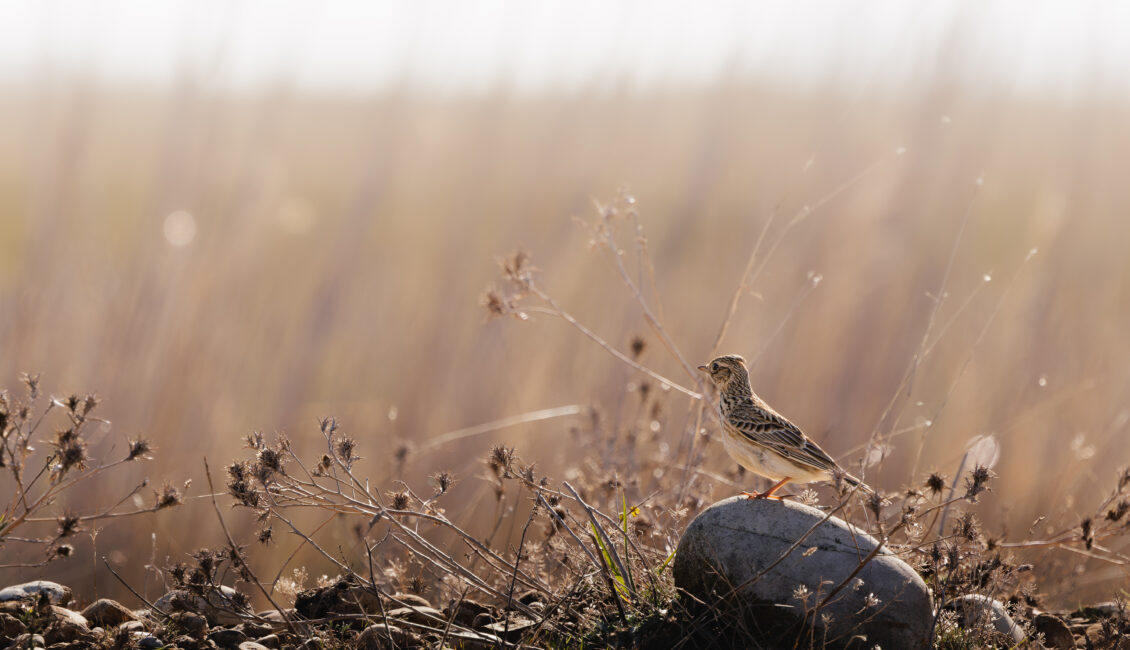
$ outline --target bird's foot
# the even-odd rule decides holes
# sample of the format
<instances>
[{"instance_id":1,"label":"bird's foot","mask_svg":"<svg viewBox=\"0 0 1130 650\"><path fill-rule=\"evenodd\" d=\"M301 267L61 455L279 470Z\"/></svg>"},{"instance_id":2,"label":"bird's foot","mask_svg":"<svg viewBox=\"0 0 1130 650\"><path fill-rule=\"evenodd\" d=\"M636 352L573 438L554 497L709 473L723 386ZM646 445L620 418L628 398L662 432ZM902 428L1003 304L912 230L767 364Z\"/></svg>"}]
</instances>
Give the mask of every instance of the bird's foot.
<instances>
[{"instance_id":1,"label":"bird's foot","mask_svg":"<svg viewBox=\"0 0 1130 650\"><path fill-rule=\"evenodd\" d=\"M741 492L740 494L750 500L759 499L764 499L779 500L789 497L778 496L768 492L763 493L753 492Z\"/></svg>"}]
</instances>

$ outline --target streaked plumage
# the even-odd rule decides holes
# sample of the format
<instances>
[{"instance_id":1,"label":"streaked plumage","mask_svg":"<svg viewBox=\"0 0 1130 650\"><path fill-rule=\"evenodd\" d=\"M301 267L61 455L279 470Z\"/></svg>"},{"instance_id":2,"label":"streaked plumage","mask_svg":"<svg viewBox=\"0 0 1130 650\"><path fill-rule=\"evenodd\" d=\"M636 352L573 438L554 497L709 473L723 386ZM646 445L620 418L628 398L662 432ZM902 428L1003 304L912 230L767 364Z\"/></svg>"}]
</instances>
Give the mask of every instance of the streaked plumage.
<instances>
[{"instance_id":1,"label":"streaked plumage","mask_svg":"<svg viewBox=\"0 0 1130 650\"><path fill-rule=\"evenodd\" d=\"M838 472L849 485L860 485L864 491L873 492L870 488L838 466L836 462L814 442L807 438L797 426L775 411L752 391L744 358L734 355L725 355L717 358L698 369L708 373L719 390L719 412L723 427L723 439L726 450L739 464L751 471L778 482L763 495L749 495L768 497L787 482L807 483L824 480L833 481Z\"/></svg>"}]
</instances>

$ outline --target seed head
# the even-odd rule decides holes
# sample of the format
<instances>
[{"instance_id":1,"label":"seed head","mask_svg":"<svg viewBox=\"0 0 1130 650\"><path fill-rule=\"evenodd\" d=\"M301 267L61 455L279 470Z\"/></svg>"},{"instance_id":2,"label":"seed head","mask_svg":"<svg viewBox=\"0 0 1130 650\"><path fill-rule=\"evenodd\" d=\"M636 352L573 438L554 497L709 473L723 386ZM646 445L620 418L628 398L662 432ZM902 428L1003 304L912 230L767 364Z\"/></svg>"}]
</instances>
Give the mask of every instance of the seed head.
<instances>
[{"instance_id":1,"label":"seed head","mask_svg":"<svg viewBox=\"0 0 1130 650\"><path fill-rule=\"evenodd\" d=\"M82 411L82 415L85 416L89 414L101 401L97 395L93 394L89 394L83 399Z\"/></svg>"},{"instance_id":2,"label":"seed head","mask_svg":"<svg viewBox=\"0 0 1130 650\"><path fill-rule=\"evenodd\" d=\"M979 538L981 531L980 524L972 512L962 512L958 517L954 529L954 534L963 538L969 541L975 541Z\"/></svg>"},{"instance_id":3,"label":"seed head","mask_svg":"<svg viewBox=\"0 0 1130 650\"><path fill-rule=\"evenodd\" d=\"M530 263L530 258L528 254L522 250L518 250L508 256L498 260L501 271L504 277L520 287L527 288L532 284L532 274L535 269Z\"/></svg>"},{"instance_id":4,"label":"seed head","mask_svg":"<svg viewBox=\"0 0 1130 650\"><path fill-rule=\"evenodd\" d=\"M27 388L28 397L31 399L36 399L39 395L40 374L31 375L27 373L23 373L20 378Z\"/></svg>"},{"instance_id":5,"label":"seed head","mask_svg":"<svg viewBox=\"0 0 1130 650\"><path fill-rule=\"evenodd\" d=\"M978 495L988 489L986 485L995 475L986 465L977 465L965 480L966 490L964 497L972 502L976 502Z\"/></svg>"},{"instance_id":6,"label":"seed head","mask_svg":"<svg viewBox=\"0 0 1130 650\"><path fill-rule=\"evenodd\" d=\"M395 492L388 495L391 501L391 506L393 510L407 510L410 502L408 493L404 491L398 491L400 492Z\"/></svg>"},{"instance_id":7,"label":"seed head","mask_svg":"<svg viewBox=\"0 0 1130 650\"><path fill-rule=\"evenodd\" d=\"M73 535L80 530L80 518L75 514L67 513L57 519L58 531L56 535L57 539L65 538Z\"/></svg>"},{"instance_id":8,"label":"seed head","mask_svg":"<svg viewBox=\"0 0 1130 650\"><path fill-rule=\"evenodd\" d=\"M139 458L147 458L151 448L150 442L139 436L138 438L129 441L129 450L126 460L129 461L135 460Z\"/></svg>"},{"instance_id":9,"label":"seed head","mask_svg":"<svg viewBox=\"0 0 1130 650\"><path fill-rule=\"evenodd\" d=\"M337 453L347 467L355 461L359 459L354 456L356 444L355 440L347 436L337 441L336 448Z\"/></svg>"},{"instance_id":10,"label":"seed head","mask_svg":"<svg viewBox=\"0 0 1130 650\"><path fill-rule=\"evenodd\" d=\"M447 471L442 471L435 474L431 477L437 488L440 494L444 494L454 485L455 481L452 475Z\"/></svg>"},{"instance_id":11,"label":"seed head","mask_svg":"<svg viewBox=\"0 0 1130 650\"><path fill-rule=\"evenodd\" d=\"M938 472L932 472L926 480L925 486L931 493L935 497L945 490L946 480L945 475Z\"/></svg>"},{"instance_id":12,"label":"seed head","mask_svg":"<svg viewBox=\"0 0 1130 650\"><path fill-rule=\"evenodd\" d=\"M183 504L183 498L181 492L169 482L165 482L159 491L154 490L155 500L155 508L159 510Z\"/></svg>"},{"instance_id":13,"label":"seed head","mask_svg":"<svg viewBox=\"0 0 1130 650\"><path fill-rule=\"evenodd\" d=\"M256 462L260 469L258 473L272 475L283 471L283 459L282 455L277 449L269 447L264 447L259 449L256 458Z\"/></svg>"}]
</instances>

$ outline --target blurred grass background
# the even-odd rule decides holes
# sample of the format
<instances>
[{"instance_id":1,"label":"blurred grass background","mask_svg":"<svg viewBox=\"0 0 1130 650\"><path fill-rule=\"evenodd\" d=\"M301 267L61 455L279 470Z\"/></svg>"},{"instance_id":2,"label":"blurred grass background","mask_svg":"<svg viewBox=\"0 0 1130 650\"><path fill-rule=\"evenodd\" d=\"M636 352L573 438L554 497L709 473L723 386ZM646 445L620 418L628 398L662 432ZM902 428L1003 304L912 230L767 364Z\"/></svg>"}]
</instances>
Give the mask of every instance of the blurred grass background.
<instances>
[{"instance_id":1,"label":"blurred grass background","mask_svg":"<svg viewBox=\"0 0 1130 650\"><path fill-rule=\"evenodd\" d=\"M140 478L193 480L192 497L206 493L202 458L217 468L241 453L241 437L254 430L286 432L299 449L318 450L317 417L333 414L359 440L364 474L386 483L396 474L395 447L526 411L572 404L614 406L633 373L559 321L537 314L528 322L486 321L478 296L496 276L495 257L520 247L532 253L542 286L583 322L622 347L638 333L651 343L643 360L660 373L690 383L653 337L605 255L588 249L588 234L571 217L592 218L593 204L629 187L643 217L668 330L692 362L705 361L748 256L765 227L771 242L805 206L820 206L789 230L746 297L721 350L755 358L754 389L836 455L853 464L870 432L933 423L892 439L889 459L869 470L868 481L893 492L917 483L933 468L952 476L971 438L993 433L1000 445L999 479L980 510L992 535L1017 541L1077 523L1112 488L1116 469L1130 462L1130 340L1129 184L1130 148L1126 103L1101 94L1066 99L950 84L943 74L900 93L804 88L731 76L706 85L439 94L396 83L372 95L300 92L285 83L238 90L189 75L164 90L64 74L4 87L0 101L0 384L16 393L20 371L41 372L49 393L98 391L112 426L91 443L94 458L115 459L133 435L152 437L156 459L130 473L105 477L65 506L78 508L114 502ZM186 507L109 525L76 556L46 571L82 593L124 594L94 558L106 554L134 584L159 592L142 566L222 541L209 501L192 498ZM544 421L461 441L410 459L402 476L418 487L432 470L451 468L460 482L446 507L456 521L494 516L489 484L476 479L489 441L504 441L553 477L586 453L567 447L566 421ZM1106 598L1127 579L1123 569L1047 550L1031 554L1044 591L1057 603ZM948 326L907 392L897 388L921 341L953 253L937 327ZM687 400L674 396L663 433L677 445ZM255 557L274 567L294 546L286 540ZM191 222L195 236L184 247L170 244L178 220ZM711 448L707 468L722 473L734 468L720 448ZM893 397L897 419L879 420Z\"/></svg>"}]
</instances>

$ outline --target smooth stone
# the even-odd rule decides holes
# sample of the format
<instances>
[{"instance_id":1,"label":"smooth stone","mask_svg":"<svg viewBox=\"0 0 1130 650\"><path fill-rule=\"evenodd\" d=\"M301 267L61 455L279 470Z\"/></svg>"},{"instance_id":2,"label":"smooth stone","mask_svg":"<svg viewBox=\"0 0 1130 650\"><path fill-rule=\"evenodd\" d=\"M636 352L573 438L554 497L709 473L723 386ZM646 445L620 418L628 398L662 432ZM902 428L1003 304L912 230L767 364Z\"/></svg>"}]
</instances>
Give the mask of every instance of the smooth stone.
<instances>
[{"instance_id":1,"label":"smooth stone","mask_svg":"<svg viewBox=\"0 0 1130 650\"><path fill-rule=\"evenodd\" d=\"M329 615L370 614L380 614L382 610L381 600L377 593L364 587L356 577L340 578L330 585L304 590L297 595L295 601L295 610L303 617L310 619L322 618Z\"/></svg>"},{"instance_id":2,"label":"smooth stone","mask_svg":"<svg viewBox=\"0 0 1130 650\"><path fill-rule=\"evenodd\" d=\"M273 609L261 611L256 614L257 617L272 623L282 625L286 622L282 612L278 610ZM287 616L294 618L297 612L292 608L287 608L284 611Z\"/></svg>"},{"instance_id":3,"label":"smooth stone","mask_svg":"<svg viewBox=\"0 0 1130 650\"><path fill-rule=\"evenodd\" d=\"M393 625L381 623L371 625L361 632L354 641L353 647L357 650L390 650L405 646L415 641L412 635L403 629Z\"/></svg>"},{"instance_id":4,"label":"smooth stone","mask_svg":"<svg viewBox=\"0 0 1130 650\"><path fill-rule=\"evenodd\" d=\"M739 608L760 630L769 627L781 634L803 622L814 628L816 638L853 647L914 648L929 647L933 607L923 579L907 564L884 548L813 617L810 611L856 570L860 561L879 545L877 540L840 519L803 504L781 500L748 499L739 495L713 504L697 516L682 535L674 561L673 572L676 586L707 604ZM786 557L780 557L815 525L815 530ZM869 605L869 596L879 600ZM799 599L807 589L805 601Z\"/></svg>"},{"instance_id":5,"label":"smooth stone","mask_svg":"<svg viewBox=\"0 0 1130 650\"><path fill-rule=\"evenodd\" d=\"M222 648L228 648L235 647L249 639L242 631L234 629L218 629L212 631L207 635L207 639L216 645Z\"/></svg>"},{"instance_id":6,"label":"smooth stone","mask_svg":"<svg viewBox=\"0 0 1130 650\"><path fill-rule=\"evenodd\" d=\"M267 646L266 646L254 641L244 641L238 645L238 650L272 650ZM276 648L279 646L274 646L272 647Z\"/></svg>"},{"instance_id":7,"label":"smooth stone","mask_svg":"<svg viewBox=\"0 0 1130 650\"><path fill-rule=\"evenodd\" d=\"M397 592L388 598L397 606L404 606L427 607L431 609L432 605L427 599L415 594L401 592Z\"/></svg>"},{"instance_id":8,"label":"smooth stone","mask_svg":"<svg viewBox=\"0 0 1130 650\"><path fill-rule=\"evenodd\" d=\"M0 589L0 602L18 600L38 595L40 593L47 593L52 603L61 605L69 602L73 596L70 588L54 582L43 580L36 580Z\"/></svg>"},{"instance_id":9,"label":"smooth stone","mask_svg":"<svg viewBox=\"0 0 1130 650\"><path fill-rule=\"evenodd\" d=\"M138 639L137 642L138 647L147 650L157 650L165 647L166 645L162 639L151 635L147 635Z\"/></svg>"},{"instance_id":10,"label":"smooth stone","mask_svg":"<svg viewBox=\"0 0 1130 650\"><path fill-rule=\"evenodd\" d=\"M1042 612L1033 619L1033 627L1036 632L1044 634L1044 642L1047 647L1056 650L1072 650L1076 647L1074 637L1065 622L1056 616Z\"/></svg>"},{"instance_id":11,"label":"smooth stone","mask_svg":"<svg viewBox=\"0 0 1130 650\"><path fill-rule=\"evenodd\" d=\"M279 636L276 634L270 634L256 639L256 642L262 646L272 649L277 649L281 647L281 642Z\"/></svg>"},{"instance_id":12,"label":"smooth stone","mask_svg":"<svg viewBox=\"0 0 1130 650\"><path fill-rule=\"evenodd\" d=\"M207 632L209 627L207 619L204 615L194 612L180 611L170 615L165 627L172 633L182 633L195 639L200 639L204 637Z\"/></svg>"},{"instance_id":13,"label":"smooth stone","mask_svg":"<svg viewBox=\"0 0 1130 650\"><path fill-rule=\"evenodd\" d=\"M82 610L82 615L93 624L111 627L136 618L132 611L114 600L103 598L92 603Z\"/></svg>"},{"instance_id":14,"label":"smooth stone","mask_svg":"<svg viewBox=\"0 0 1130 650\"><path fill-rule=\"evenodd\" d=\"M261 637L272 633L273 628L269 626L249 621L245 621L232 628L242 632L250 639Z\"/></svg>"},{"instance_id":15,"label":"smooth stone","mask_svg":"<svg viewBox=\"0 0 1130 650\"><path fill-rule=\"evenodd\" d=\"M26 627L20 619L6 612L0 612L0 639L13 639L26 632Z\"/></svg>"},{"instance_id":16,"label":"smooth stone","mask_svg":"<svg viewBox=\"0 0 1130 650\"><path fill-rule=\"evenodd\" d=\"M7 648L26 648L33 647L40 648L46 645L43 635L39 634L24 633L16 637Z\"/></svg>"},{"instance_id":17,"label":"smooth stone","mask_svg":"<svg viewBox=\"0 0 1130 650\"><path fill-rule=\"evenodd\" d=\"M184 590L179 589L168 592L155 602L154 606L159 610L167 614L178 611L186 611L199 613L205 616L209 624L215 626L236 625L244 619L242 613L235 610L231 599L235 597L238 592L231 587L221 586L222 595L214 592L209 593L207 599Z\"/></svg>"},{"instance_id":18,"label":"smooth stone","mask_svg":"<svg viewBox=\"0 0 1130 650\"><path fill-rule=\"evenodd\" d=\"M1008 636L1018 643L1024 640L1025 634L1021 627L1015 623L1001 602L981 594L966 594L957 601L957 609L962 616L962 628L971 629L988 625L998 632Z\"/></svg>"},{"instance_id":19,"label":"smooth stone","mask_svg":"<svg viewBox=\"0 0 1130 650\"><path fill-rule=\"evenodd\" d=\"M470 599L463 599L458 601L452 600L443 611L444 618L453 618L454 622L470 628L478 615L484 614L492 617L495 609L489 605Z\"/></svg>"},{"instance_id":20,"label":"smooth stone","mask_svg":"<svg viewBox=\"0 0 1130 650\"><path fill-rule=\"evenodd\" d=\"M145 632L145 626L144 622L137 620L131 620L120 624L119 629L130 632Z\"/></svg>"},{"instance_id":21,"label":"smooth stone","mask_svg":"<svg viewBox=\"0 0 1130 650\"><path fill-rule=\"evenodd\" d=\"M442 624L445 620L443 613L431 607L402 607L387 611L387 618L401 619L415 623L434 626L437 624Z\"/></svg>"}]
</instances>

